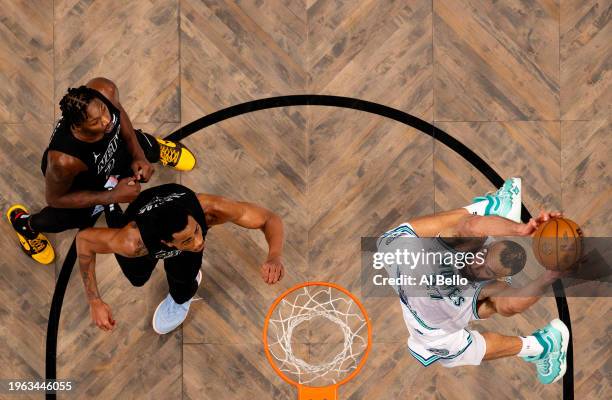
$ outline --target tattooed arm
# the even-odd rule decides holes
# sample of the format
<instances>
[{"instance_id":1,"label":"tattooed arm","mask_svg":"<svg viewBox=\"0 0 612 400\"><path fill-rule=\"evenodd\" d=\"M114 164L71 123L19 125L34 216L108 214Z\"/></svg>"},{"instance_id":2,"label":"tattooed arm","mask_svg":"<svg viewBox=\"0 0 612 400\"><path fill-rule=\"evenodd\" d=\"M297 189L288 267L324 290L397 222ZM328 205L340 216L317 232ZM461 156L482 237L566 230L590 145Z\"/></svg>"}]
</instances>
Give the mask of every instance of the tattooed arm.
<instances>
[{"instance_id":1,"label":"tattooed arm","mask_svg":"<svg viewBox=\"0 0 612 400\"><path fill-rule=\"evenodd\" d=\"M95 262L97 253L103 254L116 253L129 257L136 257L134 246L129 246L132 241L127 240L128 232L127 227L121 229L101 228L90 228L79 232L76 239L77 252L81 274L83 281L90 308L92 319L97 326L105 331L109 331L114 328L116 321L112 318L112 314L109 306L102 301L97 285L95 271Z\"/></svg>"}]
</instances>

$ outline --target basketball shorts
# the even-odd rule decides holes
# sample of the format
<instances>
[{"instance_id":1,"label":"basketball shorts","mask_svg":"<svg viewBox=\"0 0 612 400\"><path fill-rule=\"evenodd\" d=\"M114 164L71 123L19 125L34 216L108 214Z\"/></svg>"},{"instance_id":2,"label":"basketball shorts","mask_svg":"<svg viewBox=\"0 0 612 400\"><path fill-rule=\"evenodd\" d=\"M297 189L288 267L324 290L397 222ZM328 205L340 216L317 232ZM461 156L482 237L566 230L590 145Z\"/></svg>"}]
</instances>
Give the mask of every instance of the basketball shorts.
<instances>
[{"instance_id":1,"label":"basketball shorts","mask_svg":"<svg viewBox=\"0 0 612 400\"><path fill-rule=\"evenodd\" d=\"M437 361L445 367L453 367L469 365L480 365L484 357L486 350L486 343L484 338L479 332L466 329L451 331L439 328L426 327L420 322L416 318L405 304L400 302L402 308L404 320L408 329L410 335L408 339L408 347L410 354L418 360L422 365L427 366Z\"/></svg>"}]
</instances>

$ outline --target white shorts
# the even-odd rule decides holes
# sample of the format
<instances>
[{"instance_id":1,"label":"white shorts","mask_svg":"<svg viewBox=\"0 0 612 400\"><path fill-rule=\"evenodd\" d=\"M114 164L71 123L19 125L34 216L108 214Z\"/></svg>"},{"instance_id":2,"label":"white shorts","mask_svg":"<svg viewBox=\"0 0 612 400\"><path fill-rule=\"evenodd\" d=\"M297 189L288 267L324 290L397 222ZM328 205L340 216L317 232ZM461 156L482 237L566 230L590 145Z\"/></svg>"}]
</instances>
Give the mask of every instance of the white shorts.
<instances>
[{"instance_id":1,"label":"white shorts","mask_svg":"<svg viewBox=\"0 0 612 400\"><path fill-rule=\"evenodd\" d=\"M410 354L415 357L422 365L427 366L438 360L444 367L453 367L467 365L480 365L485 354L486 350L486 343L484 338L479 332L466 329L452 331L431 327L418 320L410 311L406 305L400 302L402 309L404 318L410 335L408 339L408 347Z\"/></svg>"}]
</instances>

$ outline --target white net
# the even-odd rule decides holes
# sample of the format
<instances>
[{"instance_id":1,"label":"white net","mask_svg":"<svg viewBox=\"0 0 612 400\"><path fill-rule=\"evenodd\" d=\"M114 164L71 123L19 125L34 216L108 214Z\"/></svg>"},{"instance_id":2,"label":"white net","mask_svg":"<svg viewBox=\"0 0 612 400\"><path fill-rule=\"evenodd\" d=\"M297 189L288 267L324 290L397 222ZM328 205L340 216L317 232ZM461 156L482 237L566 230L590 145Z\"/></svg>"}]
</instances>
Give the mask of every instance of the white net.
<instances>
[{"instance_id":1,"label":"white net","mask_svg":"<svg viewBox=\"0 0 612 400\"><path fill-rule=\"evenodd\" d=\"M357 305L348 295L332 287L324 286L306 286L287 295L276 307L269 321L268 336L268 348L271 355L277 362L277 367L291 379L301 384L311 386L327 386L337 383L357 368L368 346L368 337L367 320ZM320 362L312 362L318 354ZM300 336L305 336L305 340L300 340ZM303 358L309 358L308 362Z\"/></svg>"}]
</instances>

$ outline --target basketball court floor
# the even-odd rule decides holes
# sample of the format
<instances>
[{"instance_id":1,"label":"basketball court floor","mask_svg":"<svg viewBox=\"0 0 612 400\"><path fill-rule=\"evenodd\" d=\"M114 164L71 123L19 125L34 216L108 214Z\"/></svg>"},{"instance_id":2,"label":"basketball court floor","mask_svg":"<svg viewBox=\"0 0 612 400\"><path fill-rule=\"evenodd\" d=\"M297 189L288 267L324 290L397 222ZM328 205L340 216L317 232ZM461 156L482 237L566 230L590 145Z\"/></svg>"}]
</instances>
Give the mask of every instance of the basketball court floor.
<instances>
[{"instance_id":1,"label":"basketball court floor","mask_svg":"<svg viewBox=\"0 0 612 400\"><path fill-rule=\"evenodd\" d=\"M541 209L559 209L582 226L587 236L612 236L611 119L612 4L608 1L582 0L420 0L398 1L267 0L255 1L187 0L130 1L80 0L0 0L0 84L0 205L3 211L16 201L36 210L45 205L40 159L59 113L58 103L68 87L81 85L94 76L106 76L118 84L121 100L135 126L162 137L200 117L239 103L275 96L319 94L356 98L392 107L435 125L474 151L503 177L522 176L524 205L533 213ZM460 155L418 130L379 115L339 107L289 106L242 114L201 130L184 140L199 159L195 170L182 174L157 166L152 185L177 181L199 192L212 193L260 204L282 216L286 230L285 277L278 285L267 286L258 275L267 250L262 234L223 225L209 231L203 265L204 279L184 326L163 337L151 330L151 316L168 289L160 266L145 287L133 289L111 256L99 256L97 273L101 295L113 309L117 327L110 335L93 326L77 266L67 285L57 337L57 378L75 381L75 390L57 398L102 399L295 399L296 390L280 379L267 362L261 340L265 314L276 297L291 286L307 281L330 281L346 287L362 300L373 323L373 347L361 374L339 390L341 399L563 399L563 384L541 385L531 365L511 357L481 366L446 369L435 364L424 369L406 350L407 333L396 297L370 298L361 289L361 238L378 235L411 217L458 207L495 187ZM58 255L54 265L39 266L21 253L10 225L1 223L0 236L0 379L45 379L47 321L55 285L75 231L50 236ZM575 399L610 399L612 314L610 298L567 298L573 331ZM510 334L529 334L558 315L554 298L547 297L520 316L478 322L475 327ZM2 398L41 398L41 394L13 396L0 394Z\"/></svg>"}]
</instances>

